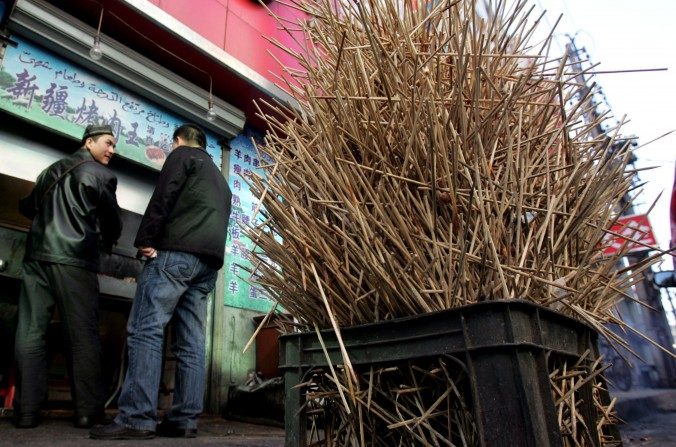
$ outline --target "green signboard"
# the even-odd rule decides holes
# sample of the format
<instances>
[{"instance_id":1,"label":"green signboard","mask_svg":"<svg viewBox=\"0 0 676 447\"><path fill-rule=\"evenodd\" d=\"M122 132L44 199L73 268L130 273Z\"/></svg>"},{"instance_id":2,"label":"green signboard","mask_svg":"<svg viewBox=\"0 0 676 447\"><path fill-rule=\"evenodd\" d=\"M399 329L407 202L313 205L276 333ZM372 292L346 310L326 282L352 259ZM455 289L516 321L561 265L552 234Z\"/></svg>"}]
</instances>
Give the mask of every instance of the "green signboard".
<instances>
[{"instance_id":1,"label":"green signboard","mask_svg":"<svg viewBox=\"0 0 676 447\"><path fill-rule=\"evenodd\" d=\"M87 124L108 124L113 128L117 141L117 155L159 170L171 148L171 137L175 128L184 122L181 118L107 81L87 70L18 36L12 36L18 43L17 48L7 47L0 69L0 109L79 140ZM216 134L207 132L208 144L207 149L219 167L221 163L221 152Z\"/></svg>"},{"instance_id":2,"label":"green signboard","mask_svg":"<svg viewBox=\"0 0 676 447\"><path fill-rule=\"evenodd\" d=\"M228 233L228 242L226 247L225 282L225 304L234 307L243 308L265 312L269 311L273 303L265 294L261 288L249 283L246 268L251 268L250 253L254 248L252 241L242 233L241 227L250 225L253 218L261 219L260 211L254 218L254 212L259 203L243 180L254 172L261 174L260 165L270 160L261 160L266 154L258 154L251 140L255 135L245 133L231 140L229 183L232 193L232 208Z\"/></svg>"},{"instance_id":3,"label":"green signboard","mask_svg":"<svg viewBox=\"0 0 676 447\"><path fill-rule=\"evenodd\" d=\"M20 43L17 48L8 47L0 68L0 109L79 140L87 124L94 123L110 124L116 134L118 155L159 170L171 148L171 136L175 128L185 121L176 116L106 81L84 68L78 66L20 37L12 37ZM260 288L249 284L247 274L243 267L251 266L248 256L254 245L241 231L240 224L248 225L258 202L242 178L259 168L261 161L251 141L252 134L246 132L231 141L229 183L233 196L224 270L225 282L225 305L267 312L273 303ZM208 150L217 165L221 166L221 152L216 134L207 132Z\"/></svg>"}]
</instances>

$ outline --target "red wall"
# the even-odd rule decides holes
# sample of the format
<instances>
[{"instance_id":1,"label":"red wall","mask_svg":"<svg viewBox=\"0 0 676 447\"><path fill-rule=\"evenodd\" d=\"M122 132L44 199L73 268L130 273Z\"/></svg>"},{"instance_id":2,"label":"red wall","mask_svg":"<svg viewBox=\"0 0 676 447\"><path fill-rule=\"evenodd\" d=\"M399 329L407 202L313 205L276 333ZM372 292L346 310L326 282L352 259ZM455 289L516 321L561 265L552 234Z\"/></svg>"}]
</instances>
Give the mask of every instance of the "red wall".
<instances>
[{"instance_id":1,"label":"red wall","mask_svg":"<svg viewBox=\"0 0 676 447\"><path fill-rule=\"evenodd\" d=\"M288 47L298 49L292 38L286 33L280 30L277 21L271 17L266 9L255 0L148 0L192 29L199 34L266 78L274 82L279 82L270 72L281 75L282 71L278 64L268 52L269 50L286 65L297 67L295 61L284 52L268 42L263 36L274 37ZM303 15L299 11L272 0L267 6L274 13L287 19L296 21Z\"/></svg>"}]
</instances>

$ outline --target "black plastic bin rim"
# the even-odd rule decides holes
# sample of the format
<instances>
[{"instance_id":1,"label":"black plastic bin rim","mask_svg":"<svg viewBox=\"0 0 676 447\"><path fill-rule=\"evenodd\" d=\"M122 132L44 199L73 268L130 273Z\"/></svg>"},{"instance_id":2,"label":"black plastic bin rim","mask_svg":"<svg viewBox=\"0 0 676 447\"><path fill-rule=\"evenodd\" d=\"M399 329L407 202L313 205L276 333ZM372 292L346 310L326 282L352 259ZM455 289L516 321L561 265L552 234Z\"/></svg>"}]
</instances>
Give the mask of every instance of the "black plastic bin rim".
<instances>
[{"instance_id":1,"label":"black plastic bin rim","mask_svg":"<svg viewBox=\"0 0 676 447\"><path fill-rule=\"evenodd\" d=\"M286 371L290 368L308 368L332 363L339 364L343 362L343 352L347 351L352 365L367 365L443 355L464 356L477 354L481 351L531 351L535 356L539 352L554 352L567 357L578 358L588 351L595 357L594 347L597 334L590 326L557 312L524 300L498 300L478 303L446 310L374 323L344 327L340 329L340 338L331 328L319 332L299 332L280 336L280 370Z\"/></svg>"},{"instance_id":2,"label":"black plastic bin rim","mask_svg":"<svg viewBox=\"0 0 676 447\"><path fill-rule=\"evenodd\" d=\"M538 312L561 322L563 324L578 327L575 329L597 332L594 328L588 324L533 302L521 299L494 299L437 311L376 322L349 326L344 326L339 329L342 331L349 331L354 328L364 329L373 328L385 329L389 326L397 326L424 317L429 317L442 316L446 314L482 312L489 308L492 310L500 310L505 307L516 308L521 307L531 309L537 309ZM316 335L316 332L304 332L290 333L279 335L280 342L284 342L284 339L297 337L305 334L312 335ZM319 334L333 334L334 330L330 328L321 330Z\"/></svg>"}]
</instances>

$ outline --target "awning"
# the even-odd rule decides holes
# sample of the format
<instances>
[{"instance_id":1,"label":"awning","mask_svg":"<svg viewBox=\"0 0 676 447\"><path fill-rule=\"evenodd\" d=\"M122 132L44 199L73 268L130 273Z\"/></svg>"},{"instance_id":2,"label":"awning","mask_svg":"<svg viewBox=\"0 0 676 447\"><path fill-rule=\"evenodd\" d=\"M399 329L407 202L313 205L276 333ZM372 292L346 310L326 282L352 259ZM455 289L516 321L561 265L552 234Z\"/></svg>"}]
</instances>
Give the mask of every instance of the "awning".
<instances>
[{"instance_id":1,"label":"awning","mask_svg":"<svg viewBox=\"0 0 676 447\"><path fill-rule=\"evenodd\" d=\"M94 61L88 56L96 30L51 4L41 0L18 0L11 16L9 26L10 30L33 40L43 46L68 58L77 63L146 98L219 134L230 137L238 134L243 127L246 119L244 111L214 93L213 104L217 116L214 121L207 121L206 116L209 97L209 79L203 75L207 82L200 82L199 73L191 78L178 75L169 67L161 65L140 53L132 46L118 41L111 36L101 35L101 45L104 55L100 61Z\"/></svg>"}]
</instances>

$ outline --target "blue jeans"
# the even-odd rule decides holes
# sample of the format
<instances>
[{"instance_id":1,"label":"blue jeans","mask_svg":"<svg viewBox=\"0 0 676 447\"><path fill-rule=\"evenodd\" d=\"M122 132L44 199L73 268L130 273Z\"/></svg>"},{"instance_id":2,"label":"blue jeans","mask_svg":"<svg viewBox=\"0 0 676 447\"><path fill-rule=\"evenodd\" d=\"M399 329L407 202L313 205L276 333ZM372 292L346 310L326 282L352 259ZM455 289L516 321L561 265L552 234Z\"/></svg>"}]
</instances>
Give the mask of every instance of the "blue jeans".
<instances>
[{"instance_id":1,"label":"blue jeans","mask_svg":"<svg viewBox=\"0 0 676 447\"><path fill-rule=\"evenodd\" d=\"M157 405L162 365L162 351L165 325L174 317L172 351L177 360L175 385L172 407L164 417L182 428L197 428L197 416L202 412L205 372L205 323L207 307L207 296L215 286L217 271L192 254L175 251L159 251L157 257L147 262L139 280L127 327L128 337L128 367L118 404L119 413L115 420L119 424L132 428L146 430L155 430L157 419Z\"/></svg>"}]
</instances>

